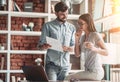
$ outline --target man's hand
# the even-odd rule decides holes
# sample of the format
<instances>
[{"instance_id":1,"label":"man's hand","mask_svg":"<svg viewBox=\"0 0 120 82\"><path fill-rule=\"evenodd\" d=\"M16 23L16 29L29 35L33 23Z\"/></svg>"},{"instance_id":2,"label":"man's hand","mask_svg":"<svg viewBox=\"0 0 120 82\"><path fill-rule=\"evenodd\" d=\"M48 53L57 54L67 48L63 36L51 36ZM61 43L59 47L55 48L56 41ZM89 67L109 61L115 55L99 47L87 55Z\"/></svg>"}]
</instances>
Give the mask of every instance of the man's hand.
<instances>
[{"instance_id":1,"label":"man's hand","mask_svg":"<svg viewBox=\"0 0 120 82\"><path fill-rule=\"evenodd\" d=\"M66 52L73 52L73 47L69 47L63 46L63 51Z\"/></svg>"},{"instance_id":2,"label":"man's hand","mask_svg":"<svg viewBox=\"0 0 120 82\"><path fill-rule=\"evenodd\" d=\"M46 43L44 44L39 46L39 49L42 50L46 50L50 48L52 46Z\"/></svg>"}]
</instances>

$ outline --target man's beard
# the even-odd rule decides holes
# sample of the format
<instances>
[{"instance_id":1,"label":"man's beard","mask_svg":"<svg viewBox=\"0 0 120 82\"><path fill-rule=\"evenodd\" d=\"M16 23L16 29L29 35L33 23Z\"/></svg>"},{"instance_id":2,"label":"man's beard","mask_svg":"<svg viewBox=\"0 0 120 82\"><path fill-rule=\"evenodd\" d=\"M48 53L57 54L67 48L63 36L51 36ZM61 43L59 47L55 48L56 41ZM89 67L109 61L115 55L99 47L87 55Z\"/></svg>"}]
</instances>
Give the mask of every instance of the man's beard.
<instances>
[{"instance_id":1,"label":"man's beard","mask_svg":"<svg viewBox=\"0 0 120 82\"><path fill-rule=\"evenodd\" d=\"M65 21L66 23L66 19L63 20L58 17L57 16L57 20L64 23Z\"/></svg>"}]
</instances>

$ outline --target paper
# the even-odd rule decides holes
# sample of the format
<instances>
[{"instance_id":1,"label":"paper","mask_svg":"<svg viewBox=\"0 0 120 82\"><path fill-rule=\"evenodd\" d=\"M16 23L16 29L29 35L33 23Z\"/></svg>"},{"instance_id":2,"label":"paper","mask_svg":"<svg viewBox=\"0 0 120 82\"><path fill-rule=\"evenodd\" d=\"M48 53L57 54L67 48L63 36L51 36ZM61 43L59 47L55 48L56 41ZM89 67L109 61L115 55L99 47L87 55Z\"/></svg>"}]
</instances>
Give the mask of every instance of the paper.
<instances>
[{"instance_id":1,"label":"paper","mask_svg":"<svg viewBox=\"0 0 120 82\"><path fill-rule=\"evenodd\" d=\"M63 52L63 50L62 45L60 41L56 39L48 37L46 37L46 39L47 43L51 45L50 49L52 49L58 51Z\"/></svg>"}]
</instances>

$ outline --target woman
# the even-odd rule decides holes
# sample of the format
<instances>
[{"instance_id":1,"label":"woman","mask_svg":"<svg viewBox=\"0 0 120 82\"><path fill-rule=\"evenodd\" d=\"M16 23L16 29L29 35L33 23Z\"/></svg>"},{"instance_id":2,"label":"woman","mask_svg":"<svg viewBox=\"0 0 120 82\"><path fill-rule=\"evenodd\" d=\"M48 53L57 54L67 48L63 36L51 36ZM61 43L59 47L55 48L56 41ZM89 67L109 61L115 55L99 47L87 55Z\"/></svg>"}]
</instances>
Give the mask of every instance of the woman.
<instances>
[{"instance_id":1,"label":"woman","mask_svg":"<svg viewBox=\"0 0 120 82\"><path fill-rule=\"evenodd\" d=\"M75 56L78 57L79 57L81 53L82 54L84 55L85 62L84 67L85 65L85 71L82 71L72 75L67 76L65 79L66 80L72 80L70 79L79 80L77 79L82 80L101 80L104 76L104 71L102 67L102 63L100 57L101 59L100 55L102 55L107 56L108 54L106 47L102 38L98 32L97 34L95 27L94 22L90 14L86 13L88 14L84 14L80 16L78 22L79 26L79 30L78 28L77 31L75 35L75 42L76 40L75 47Z\"/></svg>"}]
</instances>

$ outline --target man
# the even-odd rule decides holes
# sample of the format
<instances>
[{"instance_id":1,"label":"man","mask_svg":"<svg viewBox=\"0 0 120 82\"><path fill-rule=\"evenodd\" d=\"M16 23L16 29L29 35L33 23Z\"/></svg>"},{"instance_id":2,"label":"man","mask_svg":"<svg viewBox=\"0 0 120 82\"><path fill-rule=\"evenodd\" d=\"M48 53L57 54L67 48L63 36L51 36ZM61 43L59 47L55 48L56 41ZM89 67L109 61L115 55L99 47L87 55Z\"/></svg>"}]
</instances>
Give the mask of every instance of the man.
<instances>
[{"instance_id":1,"label":"man","mask_svg":"<svg viewBox=\"0 0 120 82\"><path fill-rule=\"evenodd\" d=\"M41 50L48 49L47 51L46 58L46 67L45 65L46 70L49 80L54 80L52 81L59 80L61 81L64 80L65 76L68 75L68 72L70 68L70 64L69 59L70 61L70 56L69 52L72 52L74 48L73 47L75 43L74 37L75 29L74 25L71 24L66 21L67 19L68 11L68 7L64 2L60 2L56 4L54 10L55 8L55 15L58 17L54 20L44 24L42 28L42 33L40 37L39 46L39 47ZM50 50L51 45L47 44L46 40L46 36L52 38L59 40L61 42L63 50L63 52L58 51L51 49Z\"/></svg>"}]
</instances>

